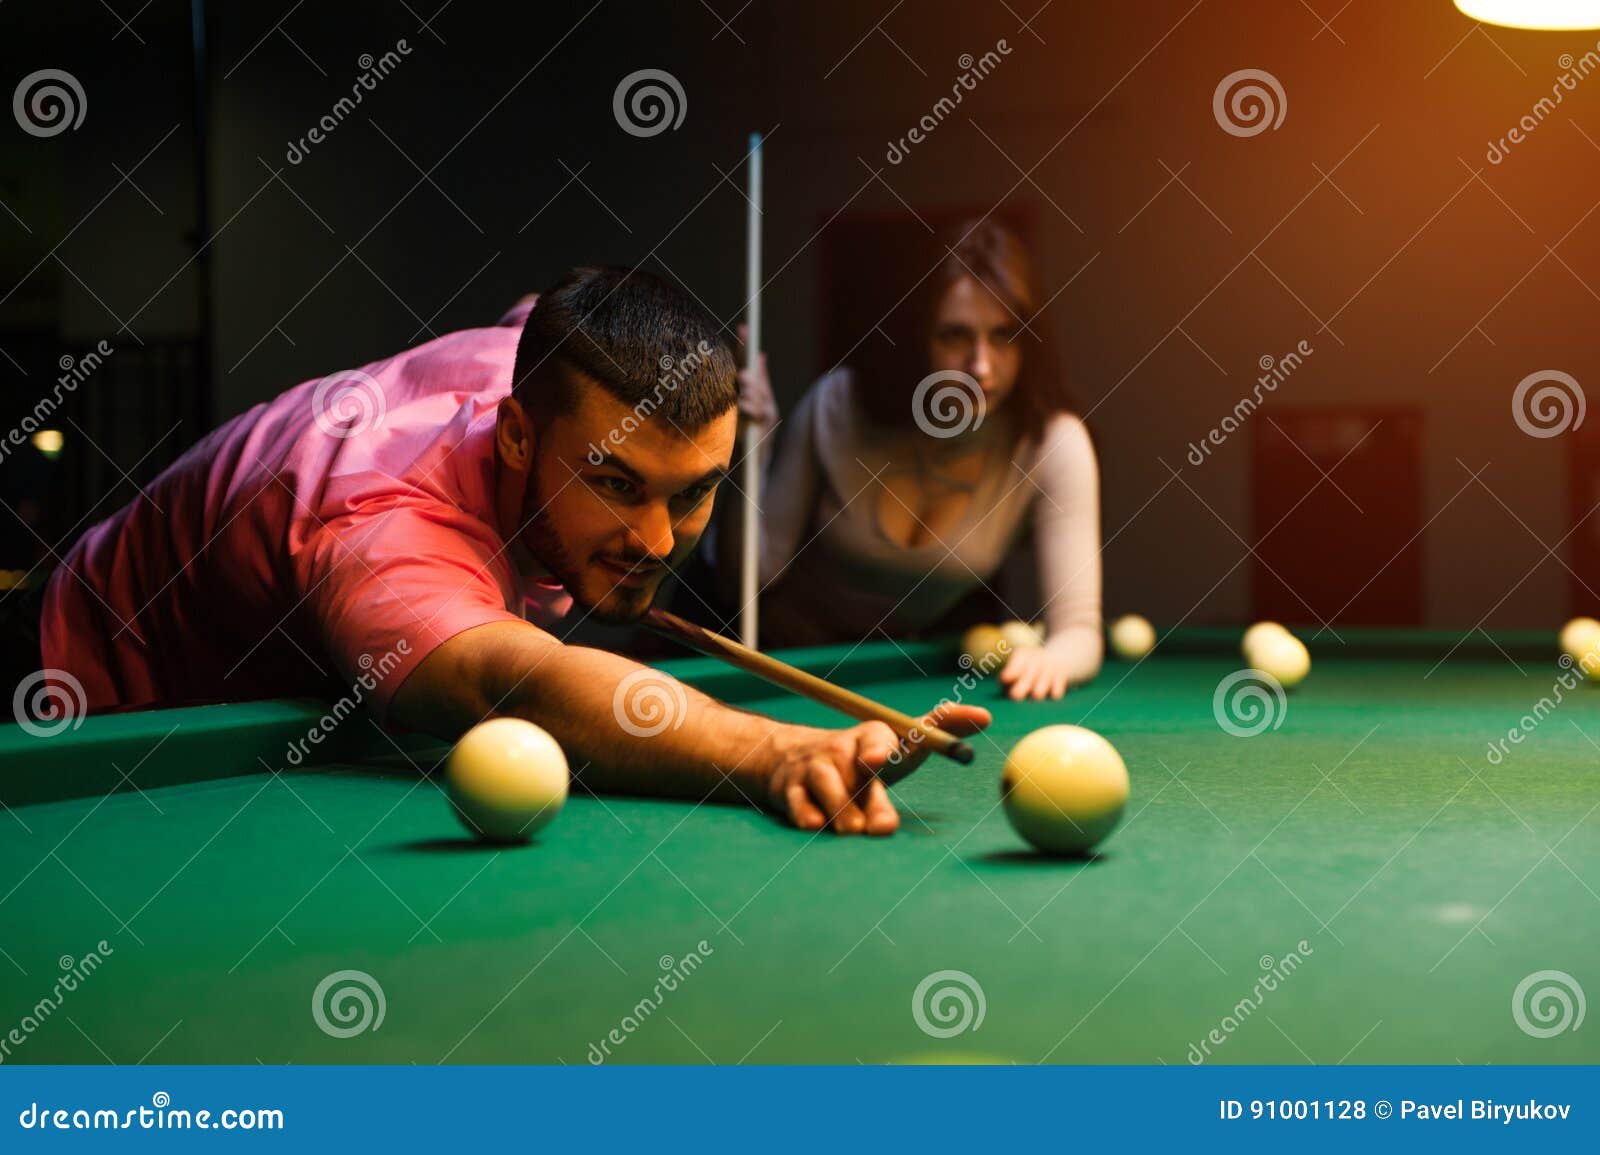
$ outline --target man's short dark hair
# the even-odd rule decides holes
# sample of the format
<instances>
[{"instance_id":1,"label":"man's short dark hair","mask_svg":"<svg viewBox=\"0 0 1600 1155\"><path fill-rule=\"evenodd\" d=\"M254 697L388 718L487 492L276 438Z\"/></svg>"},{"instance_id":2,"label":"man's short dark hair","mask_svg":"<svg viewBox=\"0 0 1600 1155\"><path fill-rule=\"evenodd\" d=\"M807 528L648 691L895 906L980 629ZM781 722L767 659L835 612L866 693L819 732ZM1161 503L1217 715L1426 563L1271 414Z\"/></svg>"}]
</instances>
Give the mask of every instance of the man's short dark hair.
<instances>
[{"instance_id":1,"label":"man's short dark hair","mask_svg":"<svg viewBox=\"0 0 1600 1155\"><path fill-rule=\"evenodd\" d=\"M578 373L596 382L614 398L645 416L658 414L686 433L692 433L735 406L738 396L735 355L722 338L716 320L686 293L648 272L614 266L573 268L539 298L524 326L515 360L513 395L535 418L573 413L581 384Z\"/></svg>"}]
</instances>

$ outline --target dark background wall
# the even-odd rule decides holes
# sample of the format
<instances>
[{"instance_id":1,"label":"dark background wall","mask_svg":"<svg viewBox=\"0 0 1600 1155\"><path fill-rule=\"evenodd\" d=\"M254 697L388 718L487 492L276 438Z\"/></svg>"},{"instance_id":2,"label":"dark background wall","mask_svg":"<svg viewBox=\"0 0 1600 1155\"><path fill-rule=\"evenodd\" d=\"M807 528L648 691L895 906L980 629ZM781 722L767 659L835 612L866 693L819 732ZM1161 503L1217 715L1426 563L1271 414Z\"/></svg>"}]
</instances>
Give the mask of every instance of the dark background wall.
<instances>
[{"instance_id":1,"label":"dark background wall","mask_svg":"<svg viewBox=\"0 0 1600 1155\"><path fill-rule=\"evenodd\" d=\"M219 421L297 381L369 360L440 332L483 323L573 262L640 262L685 284L732 325L743 302L744 140L750 129L766 131L767 344L780 397L788 403L822 370L823 225L836 216L1018 206L1031 220L1052 299L1040 320L1058 341L1102 455L1108 611L1139 609L1161 622L1240 620L1262 603L1263 559L1321 544L1337 566L1346 540L1414 524L1419 621L1456 627L1533 625L1600 604L1583 565L1597 538L1585 521L1585 425L1554 437L1530 437L1513 418L1512 391L1532 372L1559 368L1582 385L1600 380L1595 326L1600 286L1600 75L1582 78L1497 165L1485 155L1600 37L1477 27L1445 0L1073 3L981 5L940 2L456 4L280 3L210 4L214 346L206 408ZM106 337L130 365L198 332L190 14L187 4L14 0L0 7L0 64L5 94L41 67L73 73L88 100L81 127L44 139L0 123L0 420L9 430L54 380L58 357ZM69 429L65 454L48 466L16 451L0 465L5 566L26 567L84 512L102 517L137 479L198 434L177 366L115 385L109 372L86 383L71 404L89 407L97 390L126 392L110 419L141 434L104 456ZM1383 458L1340 460L1338 438L1305 484L1310 501L1274 544L1259 499L1291 482L1262 472L1260 439L1295 416L1331 408L1384 422L1413 421L1415 493ZM617 82L641 67L670 71L687 94L682 126L646 139L622 131L611 108ZM1286 94L1282 125L1250 137L1224 132L1212 107L1221 78L1246 67L1271 72ZM1247 423L1196 467L1185 455L1251 391L1263 356L1280 357L1304 340L1314 350ZM965 69L1003 40L1010 52L901 164L885 156ZM349 118L296 164L285 155L380 56L404 41L410 51ZM73 516L22 527L41 467L73 493Z\"/></svg>"}]
</instances>

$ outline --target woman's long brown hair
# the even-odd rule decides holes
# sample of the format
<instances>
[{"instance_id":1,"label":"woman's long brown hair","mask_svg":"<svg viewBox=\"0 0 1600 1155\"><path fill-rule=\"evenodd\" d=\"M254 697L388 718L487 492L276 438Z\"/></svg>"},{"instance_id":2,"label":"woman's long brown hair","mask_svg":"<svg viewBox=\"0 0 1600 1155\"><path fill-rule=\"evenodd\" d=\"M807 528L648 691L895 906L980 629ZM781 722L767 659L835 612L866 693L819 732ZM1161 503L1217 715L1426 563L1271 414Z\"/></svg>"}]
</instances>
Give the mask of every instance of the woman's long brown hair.
<instances>
[{"instance_id":1,"label":"woman's long brown hair","mask_svg":"<svg viewBox=\"0 0 1600 1155\"><path fill-rule=\"evenodd\" d=\"M1015 318L1021 350L1019 375L1006 407L1012 410L1020 434L1037 433L1053 414L1073 409L1072 399L1039 312L1041 297L1032 261L1022 241L1009 228L989 218L966 220L940 233L929 250L928 262L938 261L936 269L881 326L889 333L891 344L868 354L856 373L855 394L870 420L890 427L912 423L911 395L916 385L928 372L925 353L940 303L953 283L972 276L993 293Z\"/></svg>"}]
</instances>

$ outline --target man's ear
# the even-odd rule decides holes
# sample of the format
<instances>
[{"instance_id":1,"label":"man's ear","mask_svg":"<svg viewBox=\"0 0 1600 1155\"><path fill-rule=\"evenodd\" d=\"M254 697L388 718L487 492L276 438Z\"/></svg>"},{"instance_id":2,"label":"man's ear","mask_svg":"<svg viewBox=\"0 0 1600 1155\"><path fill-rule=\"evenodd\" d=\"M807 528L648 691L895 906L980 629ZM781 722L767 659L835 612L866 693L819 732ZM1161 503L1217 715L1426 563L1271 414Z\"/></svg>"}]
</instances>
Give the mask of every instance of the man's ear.
<instances>
[{"instance_id":1,"label":"man's ear","mask_svg":"<svg viewBox=\"0 0 1600 1155\"><path fill-rule=\"evenodd\" d=\"M497 455L505 465L518 472L525 473L531 468L533 449L532 427L527 414L520 402L509 396L501 400L498 407L495 439Z\"/></svg>"}]
</instances>

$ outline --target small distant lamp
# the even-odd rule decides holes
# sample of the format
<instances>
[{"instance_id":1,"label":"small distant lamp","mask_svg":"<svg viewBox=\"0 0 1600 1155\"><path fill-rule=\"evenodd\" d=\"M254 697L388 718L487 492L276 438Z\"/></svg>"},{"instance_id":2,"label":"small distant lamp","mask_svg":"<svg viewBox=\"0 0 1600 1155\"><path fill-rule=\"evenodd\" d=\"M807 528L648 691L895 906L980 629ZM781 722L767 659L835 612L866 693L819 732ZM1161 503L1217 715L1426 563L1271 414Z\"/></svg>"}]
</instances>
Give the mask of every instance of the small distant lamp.
<instances>
[{"instance_id":1,"label":"small distant lamp","mask_svg":"<svg viewBox=\"0 0 1600 1155\"><path fill-rule=\"evenodd\" d=\"M1522 29L1549 30L1600 29L1600 0L1454 0L1456 7L1464 14L1481 22Z\"/></svg>"},{"instance_id":2,"label":"small distant lamp","mask_svg":"<svg viewBox=\"0 0 1600 1155\"><path fill-rule=\"evenodd\" d=\"M31 438L32 446L48 459L56 459L61 453L64 446L64 437L62 431L55 429L42 429L34 433Z\"/></svg>"}]
</instances>

